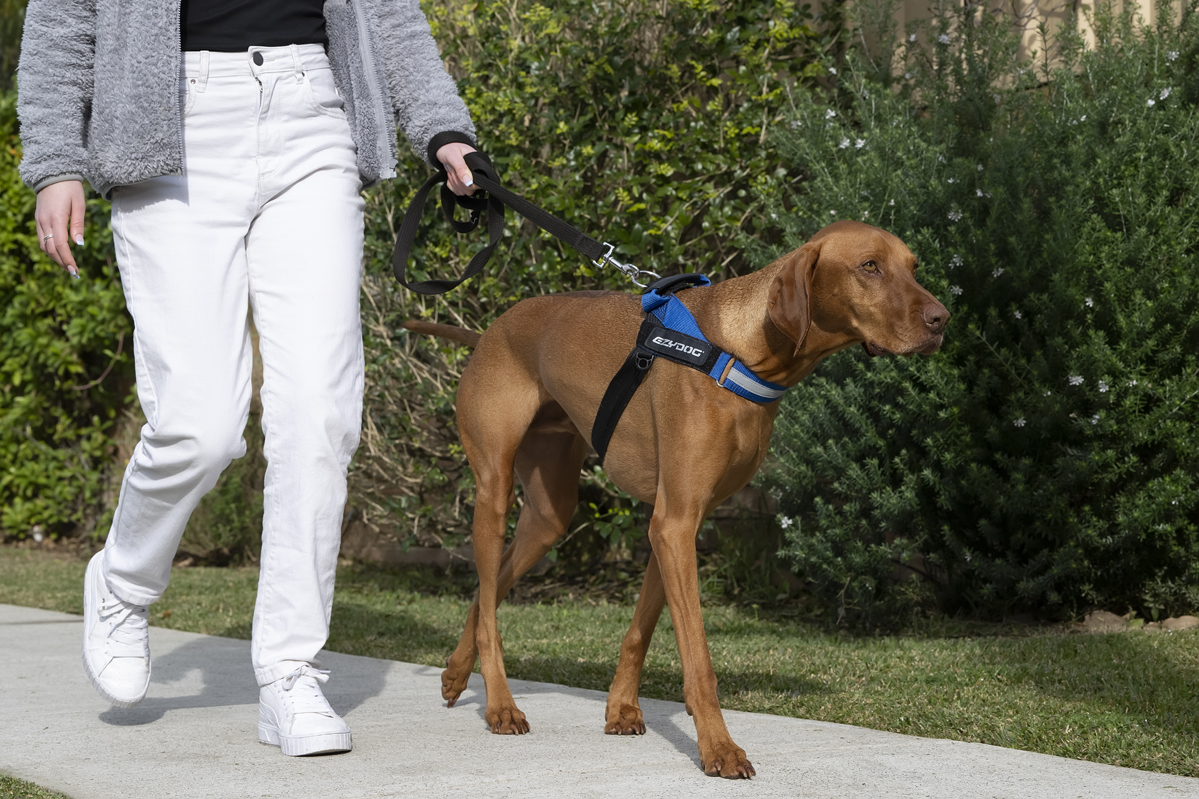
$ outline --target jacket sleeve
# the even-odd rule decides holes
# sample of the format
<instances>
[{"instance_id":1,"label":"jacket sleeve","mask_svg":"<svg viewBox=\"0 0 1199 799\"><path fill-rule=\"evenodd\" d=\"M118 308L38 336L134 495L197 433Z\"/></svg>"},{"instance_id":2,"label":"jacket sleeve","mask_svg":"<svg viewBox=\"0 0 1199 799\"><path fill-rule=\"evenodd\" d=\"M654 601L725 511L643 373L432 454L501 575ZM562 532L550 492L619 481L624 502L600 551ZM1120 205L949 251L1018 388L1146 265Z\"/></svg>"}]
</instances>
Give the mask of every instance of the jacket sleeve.
<instances>
[{"instance_id":1,"label":"jacket sleeve","mask_svg":"<svg viewBox=\"0 0 1199 799\"><path fill-rule=\"evenodd\" d=\"M25 184L37 190L60 180L82 179L87 170L86 132L92 100L95 27L95 0L30 0L27 7L17 78L18 90L18 111L23 152L20 174Z\"/></svg>"},{"instance_id":2,"label":"jacket sleeve","mask_svg":"<svg viewBox=\"0 0 1199 799\"><path fill-rule=\"evenodd\" d=\"M427 21L416 0L380 0L379 11L384 32L384 59L388 85L393 101L397 125L404 131L416 153L435 166L430 144L441 145L455 140L474 144L475 129L465 104L459 96L456 84L446 71Z\"/></svg>"}]
</instances>

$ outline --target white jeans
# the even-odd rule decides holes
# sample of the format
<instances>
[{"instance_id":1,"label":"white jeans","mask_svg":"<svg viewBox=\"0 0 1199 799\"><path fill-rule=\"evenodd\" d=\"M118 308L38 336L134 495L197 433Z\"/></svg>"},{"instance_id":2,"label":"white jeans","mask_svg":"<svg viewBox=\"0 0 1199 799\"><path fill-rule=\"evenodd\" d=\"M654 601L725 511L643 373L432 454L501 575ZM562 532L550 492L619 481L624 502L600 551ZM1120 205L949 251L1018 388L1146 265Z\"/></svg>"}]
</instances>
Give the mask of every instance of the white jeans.
<instances>
[{"instance_id":1,"label":"white jeans","mask_svg":"<svg viewBox=\"0 0 1199 799\"><path fill-rule=\"evenodd\" d=\"M364 370L359 305L364 210L354 143L321 45L252 48L246 53L188 52L183 59L185 173L121 187L114 192L112 223L124 292L135 323L134 346L138 394L147 422L125 473L115 517L106 542L104 572L114 593L127 601L148 605L160 598L168 583L171 562L190 514L230 461L245 454L244 432L251 395L251 353L246 304L252 308L264 369L262 397L266 459L263 542L251 657L260 685L285 675L300 662L312 662L327 639L349 464L359 439Z\"/></svg>"}]
</instances>

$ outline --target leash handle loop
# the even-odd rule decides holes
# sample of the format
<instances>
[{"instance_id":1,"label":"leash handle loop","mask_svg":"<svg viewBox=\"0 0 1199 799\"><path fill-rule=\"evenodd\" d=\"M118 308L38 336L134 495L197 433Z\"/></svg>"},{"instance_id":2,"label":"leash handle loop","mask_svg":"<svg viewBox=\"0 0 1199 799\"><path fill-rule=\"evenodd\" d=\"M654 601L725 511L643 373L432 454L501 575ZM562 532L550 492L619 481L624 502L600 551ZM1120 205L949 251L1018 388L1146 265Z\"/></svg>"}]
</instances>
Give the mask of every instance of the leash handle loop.
<instances>
[{"instance_id":1,"label":"leash handle loop","mask_svg":"<svg viewBox=\"0 0 1199 799\"><path fill-rule=\"evenodd\" d=\"M398 232L392 258L392 270L398 282L416 293L434 295L448 292L479 272L488 261L502 237L506 206L575 249L599 267L610 265L625 274L639 287L646 287L637 279L644 275L655 277L659 275L618 261L611 256L615 248L614 244L598 242L578 229L503 186L498 171L485 154L473 151L464 156L465 163L471 171L474 182L486 195L457 196L449 189L444 166L428 178L417 192L405 213ZM443 184L440 194L442 212L456 232L469 233L478 226L482 213L486 211L489 243L472 258L463 274L455 280L429 280L410 284L405 276L428 194L437 184ZM467 221L458 221L453 214L457 205L471 212Z\"/></svg>"}]
</instances>

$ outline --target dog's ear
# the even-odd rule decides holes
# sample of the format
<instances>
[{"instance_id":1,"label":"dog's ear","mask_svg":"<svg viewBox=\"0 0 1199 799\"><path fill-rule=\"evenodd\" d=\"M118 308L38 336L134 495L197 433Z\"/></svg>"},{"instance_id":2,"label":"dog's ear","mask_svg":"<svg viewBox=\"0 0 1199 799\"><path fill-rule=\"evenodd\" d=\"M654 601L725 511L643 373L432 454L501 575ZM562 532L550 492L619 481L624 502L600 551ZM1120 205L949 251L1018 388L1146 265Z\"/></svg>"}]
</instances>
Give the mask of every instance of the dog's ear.
<instances>
[{"instance_id":1,"label":"dog's ear","mask_svg":"<svg viewBox=\"0 0 1199 799\"><path fill-rule=\"evenodd\" d=\"M807 244L787 256L787 261L777 274L770 288L768 302L768 314L775 326L795 343L795 353L799 351L811 324L811 294L813 277L819 255L820 246L818 242Z\"/></svg>"}]
</instances>

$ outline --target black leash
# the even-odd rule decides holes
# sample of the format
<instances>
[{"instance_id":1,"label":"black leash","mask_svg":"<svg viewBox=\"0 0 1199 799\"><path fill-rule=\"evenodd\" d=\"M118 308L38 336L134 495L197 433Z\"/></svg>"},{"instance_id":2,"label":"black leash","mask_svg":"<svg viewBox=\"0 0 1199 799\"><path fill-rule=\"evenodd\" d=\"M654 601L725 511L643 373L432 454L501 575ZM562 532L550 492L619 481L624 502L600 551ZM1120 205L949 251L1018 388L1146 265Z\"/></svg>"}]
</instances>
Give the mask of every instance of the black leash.
<instances>
[{"instance_id":1,"label":"black leash","mask_svg":"<svg viewBox=\"0 0 1199 799\"><path fill-rule=\"evenodd\" d=\"M447 173L443 167L421 186L405 214L398 233L392 260L393 272L398 282L416 293L431 295L446 293L480 272L490 258L501 238L504 225L505 207L510 207L517 213L571 246L600 267L611 265L628 276L639 286L644 286L637 279L642 275L659 276L613 259L614 245L597 241L571 225L502 186L498 172L484 153L471 152L464 159L471 172L475 185L486 192L486 197L454 195L447 183ZM439 183L443 184L441 191L441 210L456 232L467 233L478 227L481 215L486 210L489 244L474 256L461 276L455 280L432 280L410 283L406 280L407 266L427 197L432 188ZM468 220L460 221L455 218L455 206L460 206L471 212Z\"/></svg>"}]
</instances>

